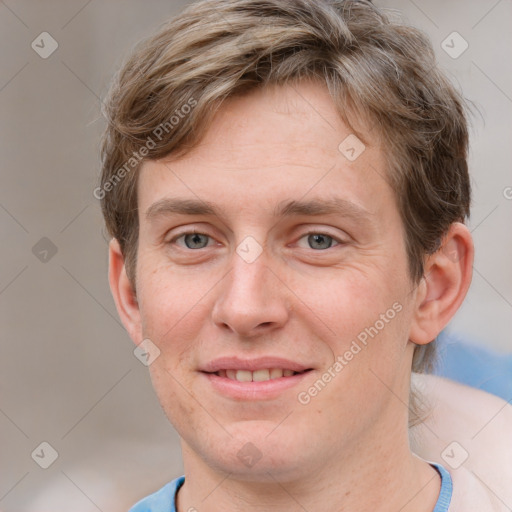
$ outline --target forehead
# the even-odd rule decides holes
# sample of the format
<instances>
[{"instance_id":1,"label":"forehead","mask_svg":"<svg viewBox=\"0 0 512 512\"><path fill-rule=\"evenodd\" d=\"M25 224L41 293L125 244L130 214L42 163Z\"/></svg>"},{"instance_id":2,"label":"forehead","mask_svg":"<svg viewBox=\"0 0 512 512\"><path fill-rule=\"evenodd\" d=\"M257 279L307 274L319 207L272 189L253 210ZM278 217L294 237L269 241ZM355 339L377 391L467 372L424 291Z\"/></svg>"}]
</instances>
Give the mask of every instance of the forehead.
<instances>
[{"instance_id":1,"label":"forehead","mask_svg":"<svg viewBox=\"0 0 512 512\"><path fill-rule=\"evenodd\" d=\"M313 82L306 82L298 84L268 87L226 100L216 114L206 134L199 144L185 156L176 159L171 156L161 160L144 162L139 177L139 209L143 215L157 202L169 196L212 202L230 202L234 212L261 207L272 213L285 201L325 197L331 200L339 199L349 201L378 215L381 208L389 207L394 198L385 178L385 158L378 141L364 133L366 145L359 140L350 128L342 122L326 86Z\"/></svg>"}]
</instances>

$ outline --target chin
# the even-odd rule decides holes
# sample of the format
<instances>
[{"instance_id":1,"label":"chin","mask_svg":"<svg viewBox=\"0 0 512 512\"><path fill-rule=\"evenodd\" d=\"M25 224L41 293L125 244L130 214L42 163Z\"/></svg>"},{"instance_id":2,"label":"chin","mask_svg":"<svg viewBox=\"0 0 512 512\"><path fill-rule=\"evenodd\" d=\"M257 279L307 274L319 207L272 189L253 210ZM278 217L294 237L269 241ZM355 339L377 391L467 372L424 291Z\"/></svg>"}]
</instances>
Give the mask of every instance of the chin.
<instances>
[{"instance_id":1,"label":"chin","mask_svg":"<svg viewBox=\"0 0 512 512\"><path fill-rule=\"evenodd\" d=\"M283 454L283 458L275 458L263 457L252 465L249 463L243 463L238 460L237 453L232 458L224 464L216 464L215 470L228 474L231 480L237 480L247 482L274 483L278 482L283 483L296 481L307 477L307 472L297 459L297 457L290 458Z\"/></svg>"},{"instance_id":2,"label":"chin","mask_svg":"<svg viewBox=\"0 0 512 512\"><path fill-rule=\"evenodd\" d=\"M257 428L257 423L263 422L254 422L249 428L240 428L230 441L219 445L222 449L217 448L206 457L204 457L209 466L219 472L231 474L230 479L258 482L283 482L296 480L304 477L315 464L313 451L309 459L303 448L308 445L299 439L294 439L285 428L279 435L276 430L269 434L268 422L264 422L266 428Z\"/></svg>"}]
</instances>

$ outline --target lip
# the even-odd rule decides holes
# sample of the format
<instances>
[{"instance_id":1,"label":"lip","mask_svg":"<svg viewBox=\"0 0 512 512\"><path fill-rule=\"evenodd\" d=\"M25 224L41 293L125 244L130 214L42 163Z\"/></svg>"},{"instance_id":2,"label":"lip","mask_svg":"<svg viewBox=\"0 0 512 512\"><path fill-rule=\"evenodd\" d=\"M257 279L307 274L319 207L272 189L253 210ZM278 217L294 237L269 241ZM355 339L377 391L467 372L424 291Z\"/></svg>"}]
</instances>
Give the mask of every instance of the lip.
<instances>
[{"instance_id":1,"label":"lip","mask_svg":"<svg viewBox=\"0 0 512 512\"><path fill-rule=\"evenodd\" d=\"M200 372L200 376L208 380L213 389L220 394L232 399L246 401L270 400L278 397L284 392L298 385L304 378L314 371L312 370L286 377L282 377L265 381L260 381L242 382L224 377L219 376L214 373ZM238 369L244 369L239 367Z\"/></svg>"},{"instance_id":2,"label":"lip","mask_svg":"<svg viewBox=\"0 0 512 512\"><path fill-rule=\"evenodd\" d=\"M250 359L244 359L234 356L225 356L213 360L203 366L199 370L201 376L207 380L214 390L224 396L237 400L245 401L258 400L268 400L276 398L284 392L300 383L314 369L309 366L277 356L269 356ZM241 370L254 371L274 368L303 372L295 375L262 381L242 382L217 375L218 370Z\"/></svg>"},{"instance_id":3,"label":"lip","mask_svg":"<svg viewBox=\"0 0 512 512\"><path fill-rule=\"evenodd\" d=\"M213 373L222 370L240 370L255 371L263 369L279 368L284 370L286 369L298 372L302 372L311 368L311 366L304 365L284 358L269 356L251 359L244 359L237 357L221 357L207 363L198 370L207 373Z\"/></svg>"}]
</instances>

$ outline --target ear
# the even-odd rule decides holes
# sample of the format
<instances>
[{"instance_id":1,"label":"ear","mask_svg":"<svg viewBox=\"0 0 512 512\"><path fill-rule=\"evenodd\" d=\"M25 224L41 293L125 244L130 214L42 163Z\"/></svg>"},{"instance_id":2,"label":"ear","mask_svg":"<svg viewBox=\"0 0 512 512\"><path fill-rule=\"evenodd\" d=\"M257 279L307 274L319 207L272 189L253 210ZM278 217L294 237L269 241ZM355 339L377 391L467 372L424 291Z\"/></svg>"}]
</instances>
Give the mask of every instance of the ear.
<instances>
[{"instance_id":1,"label":"ear","mask_svg":"<svg viewBox=\"0 0 512 512\"><path fill-rule=\"evenodd\" d=\"M117 240L114 237L109 244L109 281L111 292L113 296L118 313L122 322L135 344L139 344L142 339L142 334L141 317L136 295L126 273L124 258L122 254L120 246Z\"/></svg>"},{"instance_id":2,"label":"ear","mask_svg":"<svg viewBox=\"0 0 512 512\"><path fill-rule=\"evenodd\" d=\"M417 290L415 311L411 327L409 338L413 343L424 345L432 341L450 321L460 306L464 299L471 283L474 254L474 247L472 237L468 229L464 224L457 222L452 224L438 251L427 258L424 276L418 286Z\"/></svg>"}]
</instances>

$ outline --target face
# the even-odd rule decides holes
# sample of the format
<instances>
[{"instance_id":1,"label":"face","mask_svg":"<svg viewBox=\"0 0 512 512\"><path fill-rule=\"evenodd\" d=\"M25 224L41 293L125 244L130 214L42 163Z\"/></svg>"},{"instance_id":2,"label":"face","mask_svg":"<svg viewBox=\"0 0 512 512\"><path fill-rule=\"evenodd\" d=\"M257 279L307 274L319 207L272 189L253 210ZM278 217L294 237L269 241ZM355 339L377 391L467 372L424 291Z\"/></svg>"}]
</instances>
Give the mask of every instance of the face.
<instances>
[{"instance_id":1,"label":"face","mask_svg":"<svg viewBox=\"0 0 512 512\"><path fill-rule=\"evenodd\" d=\"M137 269L137 298L140 315L140 339L149 338L161 352L150 366L151 377L162 407L182 438L184 451L217 471L235 473L244 479L265 480L269 475L292 478L303 472L327 467L337 457L355 455L362 442L375 444L408 413L398 396L407 401L412 350L408 339L416 295L408 273L403 230L393 192L385 180L385 149L369 135L365 149L338 117L326 87L311 82L293 86L269 88L226 101L200 145L185 157L144 163L139 179L138 192L140 230Z\"/></svg>"}]
</instances>

